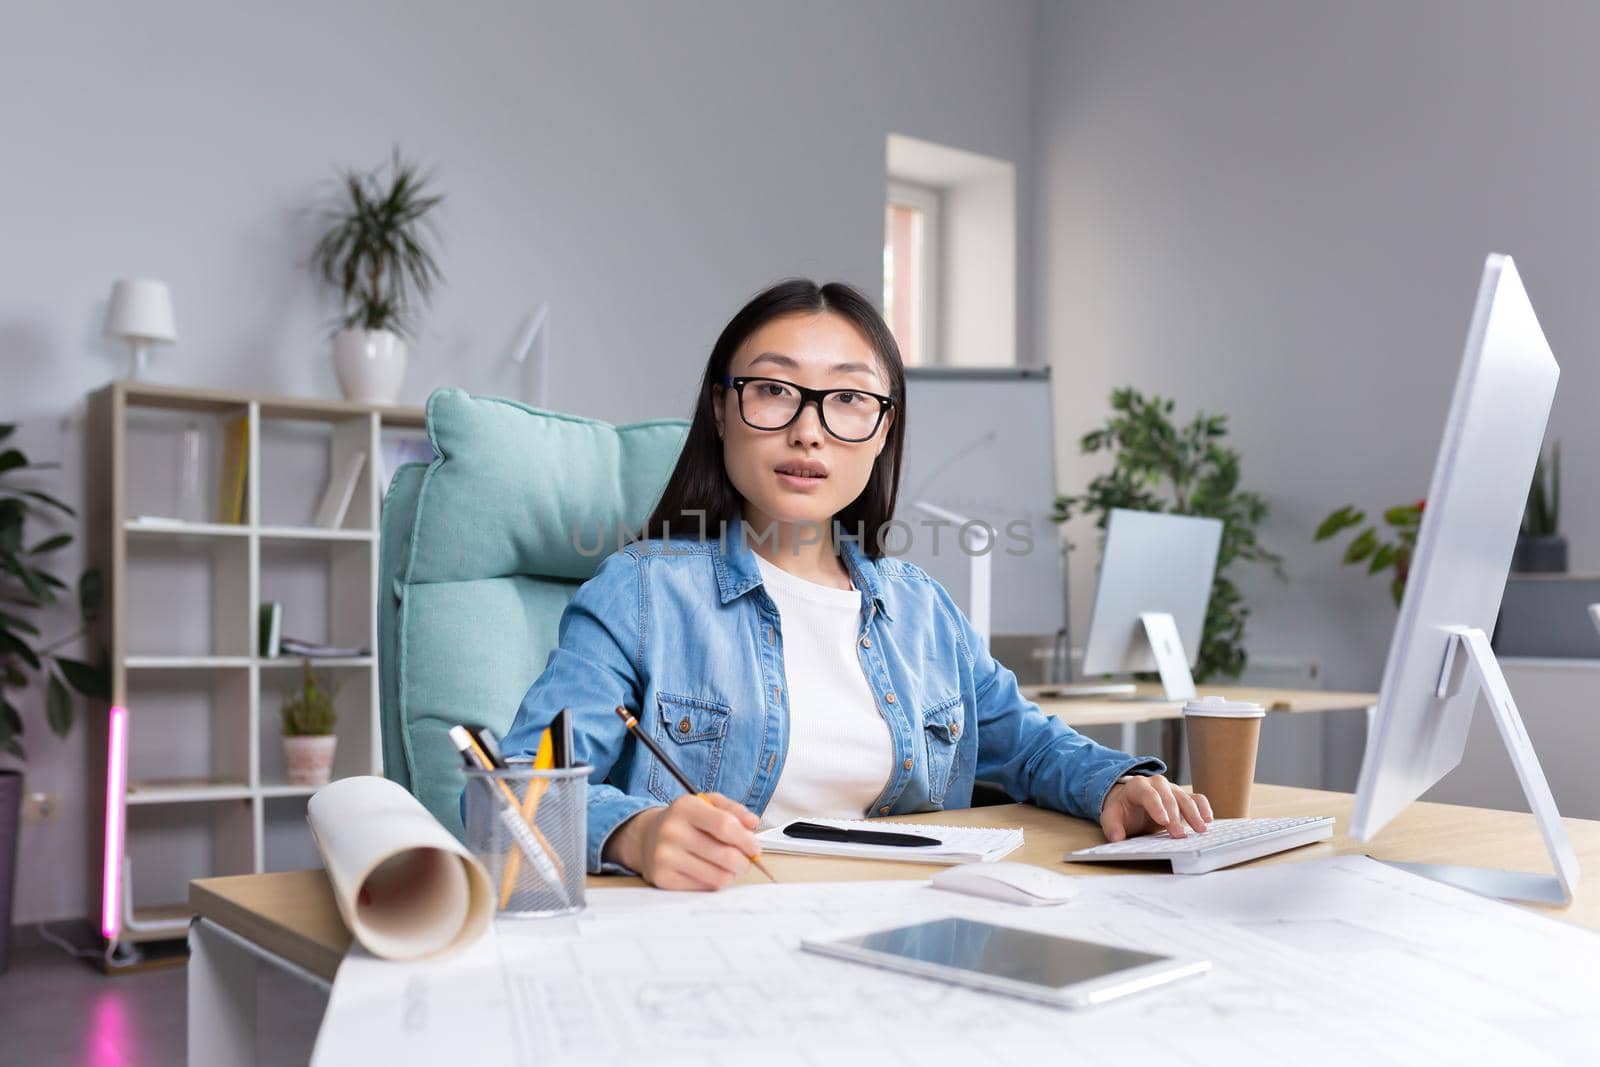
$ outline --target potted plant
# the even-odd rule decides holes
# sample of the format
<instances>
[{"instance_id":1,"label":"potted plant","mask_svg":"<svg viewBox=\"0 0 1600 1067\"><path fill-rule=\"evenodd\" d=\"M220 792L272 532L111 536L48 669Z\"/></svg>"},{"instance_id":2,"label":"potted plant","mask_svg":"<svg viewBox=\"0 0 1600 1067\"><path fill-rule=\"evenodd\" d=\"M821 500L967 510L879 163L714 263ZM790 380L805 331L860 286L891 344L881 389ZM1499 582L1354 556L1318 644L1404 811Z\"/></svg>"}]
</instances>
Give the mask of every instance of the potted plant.
<instances>
[{"instance_id":1,"label":"potted plant","mask_svg":"<svg viewBox=\"0 0 1600 1067\"><path fill-rule=\"evenodd\" d=\"M1366 565L1368 575L1391 571L1390 592L1396 607L1401 602L1425 507L1425 500L1419 500L1411 504L1387 508L1382 517L1390 530L1380 534L1377 524L1369 524L1356 535L1346 549L1343 562L1350 565ZM1318 542L1330 539L1345 530L1363 524L1367 514L1351 505L1346 505L1329 514L1318 527L1313 538Z\"/></svg>"},{"instance_id":2,"label":"potted plant","mask_svg":"<svg viewBox=\"0 0 1600 1067\"><path fill-rule=\"evenodd\" d=\"M1216 518L1225 524L1194 675L1197 682L1218 676L1238 677L1248 663L1243 634L1249 612L1233 578L1238 563L1266 563L1283 579L1281 557L1259 544L1256 531L1269 512L1261 495L1240 489L1239 453L1221 443L1227 432L1227 416L1199 413L1181 429L1173 420L1174 402L1157 396L1146 398L1133 388L1121 388L1111 394L1112 415L1102 427L1082 437L1080 446L1085 455L1110 450L1114 459L1112 470L1093 479L1083 495L1056 497L1053 518L1061 524L1077 513L1096 514L1098 528L1104 531L1111 509L1120 508Z\"/></svg>"},{"instance_id":3,"label":"potted plant","mask_svg":"<svg viewBox=\"0 0 1600 1067\"><path fill-rule=\"evenodd\" d=\"M84 570L76 589L79 626L72 632L50 639L43 638L38 616L56 603L68 585L50 570L50 558L73 541L71 533L58 532L42 536L29 528L32 518L74 518L73 509L42 489L32 480L32 473L54 468L56 464L32 464L21 450L3 443L14 434L15 425L0 425L0 752L20 763L25 761L24 724L16 701L20 694L42 684L47 724L58 737L65 737L74 723L73 692L95 699L109 698L109 670L102 653L98 665L61 655L61 650L87 635L97 619L103 595L103 582L97 569ZM19 768L0 767L0 974L7 968L23 779Z\"/></svg>"},{"instance_id":4,"label":"potted plant","mask_svg":"<svg viewBox=\"0 0 1600 1067\"><path fill-rule=\"evenodd\" d=\"M283 743L288 779L292 784L320 786L327 784L331 777L337 741L334 731L337 717L334 705L337 689L330 690L318 680L307 661L301 689L286 696L281 709Z\"/></svg>"},{"instance_id":5,"label":"potted plant","mask_svg":"<svg viewBox=\"0 0 1600 1067\"><path fill-rule=\"evenodd\" d=\"M1567 541L1559 533L1560 493L1560 451L1558 441L1553 446L1548 468L1542 454L1537 461L1511 566L1512 571L1524 573L1564 573L1567 569Z\"/></svg>"},{"instance_id":6,"label":"potted plant","mask_svg":"<svg viewBox=\"0 0 1600 1067\"><path fill-rule=\"evenodd\" d=\"M342 173L339 193L329 207L331 227L316 244L312 262L320 278L339 292L342 314L332 342L336 375L345 399L390 405L397 400L406 369L407 345L418 304L426 304L441 276L428 240L437 235L431 213L444 198L429 191L415 164L403 161L397 147L388 165L366 173L353 170Z\"/></svg>"}]
</instances>

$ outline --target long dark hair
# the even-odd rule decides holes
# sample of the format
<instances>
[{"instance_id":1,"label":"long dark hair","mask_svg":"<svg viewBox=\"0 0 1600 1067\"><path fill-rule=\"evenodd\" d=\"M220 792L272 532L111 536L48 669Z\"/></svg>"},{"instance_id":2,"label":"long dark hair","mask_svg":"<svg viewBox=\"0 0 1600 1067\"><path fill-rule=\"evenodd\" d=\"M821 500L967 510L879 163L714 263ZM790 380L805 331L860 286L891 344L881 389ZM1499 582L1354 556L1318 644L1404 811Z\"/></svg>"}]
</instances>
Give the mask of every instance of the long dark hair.
<instances>
[{"instance_id":1,"label":"long dark hair","mask_svg":"<svg viewBox=\"0 0 1600 1067\"><path fill-rule=\"evenodd\" d=\"M882 554L883 527L892 519L896 501L905 425L905 372L897 343L880 313L862 293L845 283L830 282L820 286L808 279L792 278L778 283L756 295L726 325L712 349L700 386L694 414L679 460L640 538L664 538L670 536L717 537L739 513L742 498L727 475L715 421L713 388L727 374L734 355L749 336L772 319L788 314L830 311L850 321L865 335L885 371L896 406L888 432L889 440L879 454L863 492L833 517L845 535L858 539L863 553L874 560Z\"/></svg>"}]
</instances>

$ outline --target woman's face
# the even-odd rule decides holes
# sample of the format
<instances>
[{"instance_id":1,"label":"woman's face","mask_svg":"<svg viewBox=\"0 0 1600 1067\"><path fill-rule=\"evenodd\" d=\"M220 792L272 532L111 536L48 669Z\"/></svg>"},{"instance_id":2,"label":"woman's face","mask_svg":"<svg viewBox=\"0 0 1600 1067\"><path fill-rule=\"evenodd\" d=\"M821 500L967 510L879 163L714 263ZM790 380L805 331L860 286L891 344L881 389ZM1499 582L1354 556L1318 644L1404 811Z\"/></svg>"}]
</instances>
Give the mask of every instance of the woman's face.
<instances>
[{"instance_id":1,"label":"woman's face","mask_svg":"<svg viewBox=\"0 0 1600 1067\"><path fill-rule=\"evenodd\" d=\"M788 427L769 431L750 426L741 416L736 389L713 386L714 409L728 476L745 501L747 520L817 523L825 543L833 516L857 498L865 487L876 459L886 444L894 412L888 411L871 437L858 443L844 442L824 429L815 403L806 403ZM856 389L888 396L892 390L866 337L848 319L828 311L783 315L768 322L749 336L731 360L728 375L771 377L815 389ZM762 389L770 396L783 389L752 381L745 386L745 410L755 416ZM846 409L854 402L878 410L876 399L843 397L834 403ZM834 428L849 433L843 416L833 420ZM807 467L818 477L784 473Z\"/></svg>"}]
</instances>

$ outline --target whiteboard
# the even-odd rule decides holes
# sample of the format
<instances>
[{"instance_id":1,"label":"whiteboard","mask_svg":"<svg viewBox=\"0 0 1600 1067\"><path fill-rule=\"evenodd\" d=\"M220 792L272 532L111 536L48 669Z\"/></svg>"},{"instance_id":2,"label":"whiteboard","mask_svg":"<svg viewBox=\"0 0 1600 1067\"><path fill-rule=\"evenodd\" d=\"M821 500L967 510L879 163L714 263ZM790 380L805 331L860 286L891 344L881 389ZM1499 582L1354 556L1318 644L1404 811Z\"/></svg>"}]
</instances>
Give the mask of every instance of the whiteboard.
<instances>
[{"instance_id":1,"label":"whiteboard","mask_svg":"<svg viewBox=\"0 0 1600 1067\"><path fill-rule=\"evenodd\" d=\"M1049 519L1056 491L1053 435L1054 423L1049 368L908 368L904 452L895 517L904 526L885 539L885 551L918 564L947 589L965 613L970 605L970 557L960 549L955 525L934 526L936 518L916 509L919 500L988 524L996 532L992 552L992 634L1013 636L1054 634L1064 625L1064 576L1056 525Z\"/></svg>"}]
</instances>

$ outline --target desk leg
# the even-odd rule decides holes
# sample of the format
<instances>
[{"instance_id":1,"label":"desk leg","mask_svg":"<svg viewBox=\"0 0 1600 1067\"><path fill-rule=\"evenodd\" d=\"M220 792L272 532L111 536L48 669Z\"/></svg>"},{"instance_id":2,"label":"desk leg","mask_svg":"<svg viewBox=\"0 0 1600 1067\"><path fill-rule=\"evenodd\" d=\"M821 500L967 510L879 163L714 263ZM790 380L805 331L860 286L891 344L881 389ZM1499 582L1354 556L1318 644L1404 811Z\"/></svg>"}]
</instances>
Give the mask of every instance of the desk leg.
<instances>
[{"instance_id":1,"label":"desk leg","mask_svg":"<svg viewBox=\"0 0 1600 1067\"><path fill-rule=\"evenodd\" d=\"M1120 726L1120 733L1119 746L1122 751L1131 755L1138 755L1137 748L1138 744L1137 729L1138 724L1134 722L1123 722Z\"/></svg>"},{"instance_id":2,"label":"desk leg","mask_svg":"<svg viewBox=\"0 0 1600 1067\"><path fill-rule=\"evenodd\" d=\"M190 950L187 978L187 1033L188 1063L230 1067L246 1067L256 1061L257 957L206 919L198 918L192 923L188 939Z\"/></svg>"}]
</instances>

